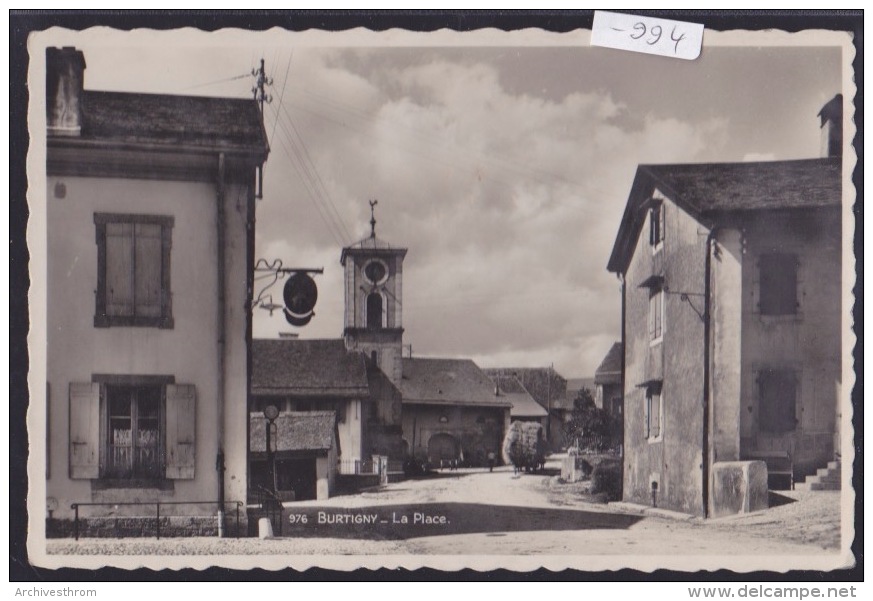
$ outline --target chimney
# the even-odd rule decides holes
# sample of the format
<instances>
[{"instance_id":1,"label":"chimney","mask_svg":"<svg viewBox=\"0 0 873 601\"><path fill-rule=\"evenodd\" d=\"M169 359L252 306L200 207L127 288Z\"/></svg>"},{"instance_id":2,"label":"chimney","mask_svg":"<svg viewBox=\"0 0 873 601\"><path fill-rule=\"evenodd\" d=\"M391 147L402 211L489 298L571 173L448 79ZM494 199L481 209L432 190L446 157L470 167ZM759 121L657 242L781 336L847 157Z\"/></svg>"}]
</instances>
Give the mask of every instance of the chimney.
<instances>
[{"instance_id":1,"label":"chimney","mask_svg":"<svg viewBox=\"0 0 873 601\"><path fill-rule=\"evenodd\" d=\"M72 47L46 48L46 115L49 135L64 136L77 136L81 134L82 120L82 96L84 81L85 60L82 52Z\"/></svg>"},{"instance_id":2,"label":"chimney","mask_svg":"<svg viewBox=\"0 0 873 601\"><path fill-rule=\"evenodd\" d=\"M838 94L825 105L818 114L821 120L821 158L842 157L842 152L843 140L842 133L843 99L842 94Z\"/></svg>"}]
</instances>

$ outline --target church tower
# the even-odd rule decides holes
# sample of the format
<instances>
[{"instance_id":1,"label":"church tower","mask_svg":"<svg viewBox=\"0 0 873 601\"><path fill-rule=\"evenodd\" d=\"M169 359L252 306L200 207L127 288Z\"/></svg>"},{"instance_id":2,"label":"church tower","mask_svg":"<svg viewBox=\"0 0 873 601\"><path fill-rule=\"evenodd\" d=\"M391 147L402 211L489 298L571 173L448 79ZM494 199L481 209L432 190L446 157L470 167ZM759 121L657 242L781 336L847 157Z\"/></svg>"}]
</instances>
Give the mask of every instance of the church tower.
<instances>
[{"instance_id":1,"label":"church tower","mask_svg":"<svg viewBox=\"0 0 873 601\"><path fill-rule=\"evenodd\" d=\"M395 386L399 386L402 375L402 268L407 249L395 247L376 236L374 210L377 200L370 202L371 212L371 231L369 236L350 246L343 248L340 261L344 268L345 309L344 326L344 338L347 349L363 352L373 365L378 367Z\"/></svg>"}]
</instances>

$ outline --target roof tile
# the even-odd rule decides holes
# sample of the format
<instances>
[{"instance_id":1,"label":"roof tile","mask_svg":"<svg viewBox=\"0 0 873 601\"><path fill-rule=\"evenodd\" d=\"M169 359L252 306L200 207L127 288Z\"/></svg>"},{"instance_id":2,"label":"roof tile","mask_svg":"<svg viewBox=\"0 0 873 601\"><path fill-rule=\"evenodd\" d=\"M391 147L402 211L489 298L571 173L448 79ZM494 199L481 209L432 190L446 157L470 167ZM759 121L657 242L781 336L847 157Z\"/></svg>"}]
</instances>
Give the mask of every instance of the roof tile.
<instances>
[{"instance_id":1,"label":"roof tile","mask_svg":"<svg viewBox=\"0 0 873 601\"><path fill-rule=\"evenodd\" d=\"M361 397L370 394L364 357L360 352L348 351L342 339L315 339L309 340L257 339L252 341L252 366L251 389L253 394L269 394L289 396L322 396Z\"/></svg>"}]
</instances>

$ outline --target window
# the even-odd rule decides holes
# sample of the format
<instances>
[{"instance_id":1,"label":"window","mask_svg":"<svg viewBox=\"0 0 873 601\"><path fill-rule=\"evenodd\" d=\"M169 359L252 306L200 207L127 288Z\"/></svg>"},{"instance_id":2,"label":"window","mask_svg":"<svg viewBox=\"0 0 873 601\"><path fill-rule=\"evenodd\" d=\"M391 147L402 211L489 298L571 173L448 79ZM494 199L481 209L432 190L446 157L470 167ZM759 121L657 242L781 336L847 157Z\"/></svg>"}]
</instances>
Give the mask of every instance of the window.
<instances>
[{"instance_id":1,"label":"window","mask_svg":"<svg viewBox=\"0 0 873 601\"><path fill-rule=\"evenodd\" d=\"M798 308L797 283L797 275L798 265L797 256L793 254L772 253L761 255L759 259L759 307L761 315L796 315Z\"/></svg>"},{"instance_id":2,"label":"window","mask_svg":"<svg viewBox=\"0 0 873 601\"><path fill-rule=\"evenodd\" d=\"M136 376L94 375L94 382L70 384L69 411L70 461L69 472L72 479L155 481L165 479L193 479L195 465L196 391L194 385L172 385L173 376Z\"/></svg>"},{"instance_id":3,"label":"window","mask_svg":"<svg viewBox=\"0 0 873 601\"><path fill-rule=\"evenodd\" d=\"M662 287L657 286L650 288L649 305L649 332L650 340L653 344L662 340L664 328L664 292Z\"/></svg>"},{"instance_id":4,"label":"window","mask_svg":"<svg viewBox=\"0 0 873 601\"><path fill-rule=\"evenodd\" d=\"M378 329L385 327L384 318L384 300L382 294L374 291L368 295L366 300L367 320L367 328Z\"/></svg>"},{"instance_id":5,"label":"window","mask_svg":"<svg viewBox=\"0 0 873 601\"><path fill-rule=\"evenodd\" d=\"M656 250L660 249L664 240L665 219L663 202L658 201L650 210L649 216L650 234L650 245Z\"/></svg>"},{"instance_id":6,"label":"window","mask_svg":"<svg viewBox=\"0 0 873 601\"><path fill-rule=\"evenodd\" d=\"M121 386L107 385L106 399L108 424L106 446L107 452L104 475L109 478L136 478L151 479L161 477L163 470L162 445L163 401L161 388L157 386Z\"/></svg>"},{"instance_id":7,"label":"window","mask_svg":"<svg viewBox=\"0 0 873 601\"><path fill-rule=\"evenodd\" d=\"M645 434L647 439L651 441L662 440L663 428L662 429L663 416L662 382L653 382L646 386L645 411Z\"/></svg>"},{"instance_id":8,"label":"window","mask_svg":"<svg viewBox=\"0 0 873 601\"><path fill-rule=\"evenodd\" d=\"M130 326L173 328L173 322L171 309L170 266L171 233L174 221L172 217L145 215L96 213L94 217L98 249L98 279L95 320L95 327Z\"/></svg>"},{"instance_id":9,"label":"window","mask_svg":"<svg viewBox=\"0 0 873 601\"><path fill-rule=\"evenodd\" d=\"M760 431L775 433L789 432L795 430L797 421L796 413L797 378L794 371L765 369L758 373L758 380L759 404L758 409L759 427Z\"/></svg>"}]
</instances>

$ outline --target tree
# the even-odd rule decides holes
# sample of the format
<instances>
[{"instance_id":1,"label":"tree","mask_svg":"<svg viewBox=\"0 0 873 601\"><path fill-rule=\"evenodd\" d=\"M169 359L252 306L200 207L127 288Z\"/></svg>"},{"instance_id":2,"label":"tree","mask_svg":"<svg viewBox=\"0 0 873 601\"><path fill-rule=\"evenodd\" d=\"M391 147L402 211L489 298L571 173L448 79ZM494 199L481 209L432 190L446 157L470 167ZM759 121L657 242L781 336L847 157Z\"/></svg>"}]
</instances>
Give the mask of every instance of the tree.
<instances>
[{"instance_id":1,"label":"tree","mask_svg":"<svg viewBox=\"0 0 873 601\"><path fill-rule=\"evenodd\" d=\"M589 388L581 388L575 398L571 420L565 424L565 433L568 440L574 440L578 442L582 439L597 441L597 446L605 448L609 446L616 429L615 420L608 411L596 407L594 398Z\"/></svg>"}]
</instances>

